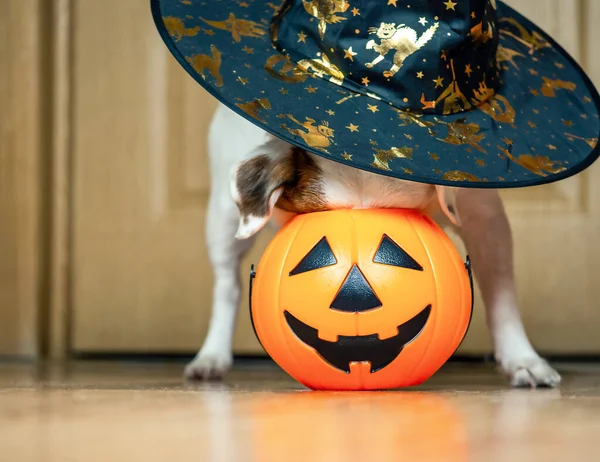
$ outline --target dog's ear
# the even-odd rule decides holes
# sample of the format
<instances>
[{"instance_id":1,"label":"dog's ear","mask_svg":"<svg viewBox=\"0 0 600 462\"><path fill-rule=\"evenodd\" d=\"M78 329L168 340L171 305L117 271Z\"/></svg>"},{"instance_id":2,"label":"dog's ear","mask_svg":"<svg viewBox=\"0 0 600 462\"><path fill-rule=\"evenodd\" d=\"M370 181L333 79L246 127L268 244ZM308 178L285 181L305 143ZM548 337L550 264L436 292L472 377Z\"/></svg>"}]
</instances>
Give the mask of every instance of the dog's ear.
<instances>
[{"instance_id":1,"label":"dog's ear","mask_svg":"<svg viewBox=\"0 0 600 462\"><path fill-rule=\"evenodd\" d=\"M445 186L436 186L436 190L439 204L446 217L456 226L460 226L460 219L457 206L457 196L460 188L449 187Z\"/></svg>"},{"instance_id":2,"label":"dog's ear","mask_svg":"<svg viewBox=\"0 0 600 462\"><path fill-rule=\"evenodd\" d=\"M240 220L236 238L245 239L250 237L262 229L271 217L275 205L283 193L286 185L294 182L296 175L292 149L274 140L268 142L253 153L249 159L240 162L232 169L230 185L233 198L240 211Z\"/></svg>"}]
</instances>

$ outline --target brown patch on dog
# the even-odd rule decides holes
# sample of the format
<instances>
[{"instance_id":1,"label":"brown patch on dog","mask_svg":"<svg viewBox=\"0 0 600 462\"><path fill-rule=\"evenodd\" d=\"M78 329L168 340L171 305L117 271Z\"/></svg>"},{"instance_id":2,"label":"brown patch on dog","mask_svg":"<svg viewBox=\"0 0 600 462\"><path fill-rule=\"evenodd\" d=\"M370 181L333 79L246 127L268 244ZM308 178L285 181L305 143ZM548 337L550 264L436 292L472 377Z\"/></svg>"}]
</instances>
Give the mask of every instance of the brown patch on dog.
<instances>
[{"instance_id":1,"label":"brown patch on dog","mask_svg":"<svg viewBox=\"0 0 600 462\"><path fill-rule=\"evenodd\" d=\"M311 157L303 150L299 148L293 148L291 155L293 161L295 174L295 181L286 185L283 193L276 205L280 209L290 212L299 213L307 213L327 210L326 204L323 198L323 192L321 180L320 180L322 172Z\"/></svg>"},{"instance_id":2,"label":"brown patch on dog","mask_svg":"<svg viewBox=\"0 0 600 462\"><path fill-rule=\"evenodd\" d=\"M288 154L277 158L273 158L267 155L259 155L241 164L237 171L236 184L239 194L238 206L242 217L254 216L263 217L270 213L270 200L273 193L279 188L284 187L283 192L275 206L286 211L297 213L304 213L325 210L326 205L322 198L322 186L320 180L321 171L314 161L304 150L297 148L292 148Z\"/></svg>"},{"instance_id":3,"label":"brown patch on dog","mask_svg":"<svg viewBox=\"0 0 600 462\"><path fill-rule=\"evenodd\" d=\"M248 222L246 216L252 215L257 216L265 216L268 212L269 198L274 191L281 185L271 181L273 169L273 161L266 155L259 155L247 161L243 162L237 170L236 183L240 198L237 204L241 214L244 218L244 223ZM281 181L285 181L284 177Z\"/></svg>"}]
</instances>

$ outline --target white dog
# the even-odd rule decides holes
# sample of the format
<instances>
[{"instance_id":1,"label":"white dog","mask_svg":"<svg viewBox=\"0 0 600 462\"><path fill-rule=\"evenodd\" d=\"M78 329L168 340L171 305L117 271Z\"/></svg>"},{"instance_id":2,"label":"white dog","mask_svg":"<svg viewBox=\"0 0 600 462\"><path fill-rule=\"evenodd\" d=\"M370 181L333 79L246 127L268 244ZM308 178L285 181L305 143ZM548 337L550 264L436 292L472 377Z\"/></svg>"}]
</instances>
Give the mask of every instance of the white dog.
<instances>
[{"instance_id":1,"label":"white dog","mask_svg":"<svg viewBox=\"0 0 600 462\"><path fill-rule=\"evenodd\" d=\"M214 275L213 305L209 331L201 350L185 370L185 377L207 379L222 376L232 365L232 338L240 299L239 262L252 243L252 237L270 221L279 226L298 213L341 208L411 208L423 210L443 226L452 226L461 237L470 256L485 305L488 324L492 335L496 361L513 386L557 386L561 377L533 348L524 330L517 305L514 286L511 229L497 191L442 187L400 180L352 168L308 153L268 134L221 104L217 110L210 128L209 141L211 173L211 188L206 230L207 244Z\"/></svg>"}]
</instances>

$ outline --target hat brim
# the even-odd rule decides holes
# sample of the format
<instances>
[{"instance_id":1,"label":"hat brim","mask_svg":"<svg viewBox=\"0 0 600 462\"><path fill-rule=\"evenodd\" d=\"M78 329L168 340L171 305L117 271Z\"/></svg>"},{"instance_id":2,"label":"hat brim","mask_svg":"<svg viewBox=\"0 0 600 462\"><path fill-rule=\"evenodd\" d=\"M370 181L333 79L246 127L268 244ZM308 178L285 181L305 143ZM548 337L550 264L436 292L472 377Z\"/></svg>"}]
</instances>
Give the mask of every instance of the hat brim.
<instances>
[{"instance_id":1,"label":"hat brim","mask_svg":"<svg viewBox=\"0 0 600 462\"><path fill-rule=\"evenodd\" d=\"M511 8L499 1L497 10L502 47L510 53L504 56L503 84L492 102L465 112L449 115L413 114L398 110L388 102L353 93L320 76L294 73L282 54L273 47L268 25L275 11L272 4L263 2L151 0L153 18L164 41L176 59L196 81L220 102L269 133L317 155L360 169L401 179L439 185L481 188L511 188L546 184L567 178L581 172L596 160L600 152L597 143L600 132L600 96L586 74L570 55L545 32ZM548 46L534 50L519 38L515 23L547 41ZM232 13L252 27L230 30L224 22ZM549 79L557 85L543 85ZM513 114L510 121L506 116L507 111Z\"/></svg>"}]
</instances>

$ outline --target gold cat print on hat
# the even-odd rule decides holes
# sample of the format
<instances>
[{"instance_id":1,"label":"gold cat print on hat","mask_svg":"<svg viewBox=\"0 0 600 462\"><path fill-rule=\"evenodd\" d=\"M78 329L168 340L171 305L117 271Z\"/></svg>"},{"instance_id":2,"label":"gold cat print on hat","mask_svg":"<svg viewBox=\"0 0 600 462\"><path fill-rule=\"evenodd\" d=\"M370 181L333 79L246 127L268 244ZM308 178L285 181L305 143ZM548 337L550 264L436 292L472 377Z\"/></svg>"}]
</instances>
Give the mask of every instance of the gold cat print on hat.
<instances>
[{"instance_id":1,"label":"gold cat print on hat","mask_svg":"<svg viewBox=\"0 0 600 462\"><path fill-rule=\"evenodd\" d=\"M414 53L420 49L432 39L439 26L438 21L418 38L417 32L404 24L397 26L393 23L386 23L382 22L378 28L373 27L368 29L370 34L374 34L381 40L378 45L373 39L368 41L366 45L366 50L373 50L379 54L372 62L364 64L368 68L372 68L384 59L388 52L394 50L393 65L390 69L383 72L384 77L388 78L394 76L402 67L405 60Z\"/></svg>"},{"instance_id":2,"label":"gold cat print on hat","mask_svg":"<svg viewBox=\"0 0 600 462\"><path fill-rule=\"evenodd\" d=\"M330 128L328 123L326 121L322 121L320 125L315 125L316 121L313 119L306 117L304 122L299 122L293 115L289 114L287 117L303 129L291 129L284 125L283 127L291 134L301 137L310 147L322 149L329 147L334 137L334 130Z\"/></svg>"},{"instance_id":3,"label":"gold cat print on hat","mask_svg":"<svg viewBox=\"0 0 600 462\"><path fill-rule=\"evenodd\" d=\"M212 57L205 54L200 54L190 57L186 57L186 59L192 66L202 77L204 79L206 79L205 70L207 70L216 80L215 86L220 87L223 85L223 79L220 73L221 59L221 54L215 45L211 45Z\"/></svg>"},{"instance_id":4,"label":"gold cat print on hat","mask_svg":"<svg viewBox=\"0 0 600 462\"><path fill-rule=\"evenodd\" d=\"M259 115L259 111L264 110L271 110L271 104L269 100L265 98L262 99L255 99L246 103L237 103L236 106L242 110L247 114L252 117L260 121L263 121L262 117Z\"/></svg>"},{"instance_id":5,"label":"gold cat print on hat","mask_svg":"<svg viewBox=\"0 0 600 462\"><path fill-rule=\"evenodd\" d=\"M186 28L183 22L180 18L172 17L165 17L164 20L165 26L170 34L174 39L176 41L180 41L184 37L190 37L194 36L198 34L200 30L200 25L192 28Z\"/></svg>"}]
</instances>

